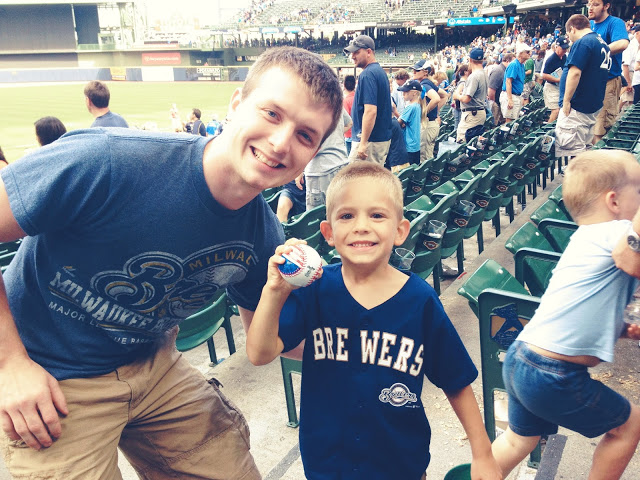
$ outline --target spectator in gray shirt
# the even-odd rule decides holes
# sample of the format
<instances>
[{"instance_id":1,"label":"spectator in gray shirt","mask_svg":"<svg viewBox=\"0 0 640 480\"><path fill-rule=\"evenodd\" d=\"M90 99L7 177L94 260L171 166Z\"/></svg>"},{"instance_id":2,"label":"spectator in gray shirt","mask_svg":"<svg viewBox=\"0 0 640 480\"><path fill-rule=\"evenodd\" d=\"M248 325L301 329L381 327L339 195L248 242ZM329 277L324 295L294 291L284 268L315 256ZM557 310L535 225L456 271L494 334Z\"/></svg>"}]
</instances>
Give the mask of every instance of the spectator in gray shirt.
<instances>
[{"instance_id":1,"label":"spectator in gray shirt","mask_svg":"<svg viewBox=\"0 0 640 480\"><path fill-rule=\"evenodd\" d=\"M500 106L499 97L502 90L502 85L506 68L514 58L514 54L510 52L502 54L502 62L493 69L489 77L487 97L488 95L491 111L494 119L495 125L505 122L502 116Z\"/></svg>"},{"instance_id":2,"label":"spectator in gray shirt","mask_svg":"<svg viewBox=\"0 0 640 480\"><path fill-rule=\"evenodd\" d=\"M109 89L103 82L97 81L90 81L85 87L84 91L86 106L95 119L91 127L118 127L129 128L128 124L124 118L117 114L110 111L109 107L110 95Z\"/></svg>"}]
</instances>

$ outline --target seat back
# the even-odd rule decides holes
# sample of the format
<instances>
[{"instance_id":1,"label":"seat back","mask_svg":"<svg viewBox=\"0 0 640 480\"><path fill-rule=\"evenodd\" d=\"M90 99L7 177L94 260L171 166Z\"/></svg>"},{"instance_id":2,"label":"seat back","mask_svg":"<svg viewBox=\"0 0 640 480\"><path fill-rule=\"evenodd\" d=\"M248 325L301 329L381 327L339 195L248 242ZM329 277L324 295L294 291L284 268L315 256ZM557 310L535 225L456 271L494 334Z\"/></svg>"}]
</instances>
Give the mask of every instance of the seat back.
<instances>
[{"instance_id":1,"label":"seat back","mask_svg":"<svg viewBox=\"0 0 640 480\"><path fill-rule=\"evenodd\" d=\"M400 247L413 251L419 238L422 231L428 219L429 212L425 211L421 211L421 212L413 217L410 221L410 231L405 241Z\"/></svg>"},{"instance_id":2,"label":"seat back","mask_svg":"<svg viewBox=\"0 0 640 480\"><path fill-rule=\"evenodd\" d=\"M494 394L496 390L504 390L504 383L502 377L502 359L505 352L534 314L539 304L540 298L497 289L491 288L483 291L478 298L478 312L480 339L485 427L491 442L496 438L495 423Z\"/></svg>"},{"instance_id":3,"label":"seat back","mask_svg":"<svg viewBox=\"0 0 640 480\"><path fill-rule=\"evenodd\" d=\"M523 295L530 295L522 284L504 268L494 260L488 259L474 272L470 274L465 282L458 290L458 294L466 298L469 302L470 306L476 315L478 315L478 299L482 291L490 288L504 290Z\"/></svg>"},{"instance_id":4,"label":"seat back","mask_svg":"<svg viewBox=\"0 0 640 480\"><path fill-rule=\"evenodd\" d=\"M542 219L546 218L550 218L567 221L572 221L567 216L559 207L553 200L548 200L544 203L533 212L530 217L531 221L537 225Z\"/></svg>"},{"instance_id":5,"label":"seat back","mask_svg":"<svg viewBox=\"0 0 640 480\"><path fill-rule=\"evenodd\" d=\"M529 222L525 222L505 243L505 248L509 251L514 254L521 248L527 247L551 251L556 251L553 247L536 226Z\"/></svg>"},{"instance_id":6,"label":"seat back","mask_svg":"<svg viewBox=\"0 0 640 480\"><path fill-rule=\"evenodd\" d=\"M286 238L296 238L306 240L309 246L313 248L317 248L321 246L323 239L320 230L320 224L326 217L326 210L325 205L320 205L299 215L289 220L289 222L283 224L284 232Z\"/></svg>"},{"instance_id":7,"label":"seat back","mask_svg":"<svg viewBox=\"0 0 640 480\"><path fill-rule=\"evenodd\" d=\"M518 250L514 256L515 264L515 278L522 284L526 286L531 294L535 296L542 296L547 288L555 268L561 256L561 253L525 247Z\"/></svg>"},{"instance_id":8,"label":"seat back","mask_svg":"<svg viewBox=\"0 0 640 480\"><path fill-rule=\"evenodd\" d=\"M573 233L578 229L577 223L549 218L543 218L538 224L538 228L556 251L563 252L567 246Z\"/></svg>"},{"instance_id":9,"label":"seat back","mask_svg":"<svg viewBox=\"0 0 640 480\"><path fill-rule=\"evenodd\" d=\"M232 306L224 290L219 290L219 296L212 304L183 320L180 324L180 328L176 340L176 348L182 352L192 349L206 342L208 345L211 365L217 364L218 362L212 337L222 326L225 330L230 355L235 353L235 344L231 327L230 319L232 315Z\"/></svg>"}]
</instances>

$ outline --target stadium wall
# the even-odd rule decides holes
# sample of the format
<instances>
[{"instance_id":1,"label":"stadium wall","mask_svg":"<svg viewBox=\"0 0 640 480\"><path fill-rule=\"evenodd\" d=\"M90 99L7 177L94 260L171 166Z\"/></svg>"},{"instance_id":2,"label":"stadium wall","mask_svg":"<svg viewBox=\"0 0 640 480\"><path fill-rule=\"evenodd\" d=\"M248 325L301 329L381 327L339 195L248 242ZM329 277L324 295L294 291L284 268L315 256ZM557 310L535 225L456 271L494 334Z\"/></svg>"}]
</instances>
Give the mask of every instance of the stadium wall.
<instances>
[{"instance_id":1,"label":"stadium wall","mask_svg":"<svg viewBox=\"0 0 640 480\"><path fill-rule=\"evenodd\" d=\"M112 81L170 82L177 81L244 81L247 75L249 67L157 67L122 67L100 68L73 68L6 70L0 70L0 83L62 82L86 82L91 80Z\"/></svg>"},{"instance_id":2,"label":"stadium wall","mask_svg":"<svg viewBox=\"0 0 640 480\"><path fill-rule=\"evenodd\" d=\"M81 49L70 52L50 52L38 51L12 52L0 51L0 69L5 69L71 67L92 68L158 66L187 67L202 66L206 63L210 66L250 66L257 57L265 49L259 48L216 49L212 50L166 48L123 50L99 50L97 44L95 50L85 50Z\"/></svg>"}]
</instances>

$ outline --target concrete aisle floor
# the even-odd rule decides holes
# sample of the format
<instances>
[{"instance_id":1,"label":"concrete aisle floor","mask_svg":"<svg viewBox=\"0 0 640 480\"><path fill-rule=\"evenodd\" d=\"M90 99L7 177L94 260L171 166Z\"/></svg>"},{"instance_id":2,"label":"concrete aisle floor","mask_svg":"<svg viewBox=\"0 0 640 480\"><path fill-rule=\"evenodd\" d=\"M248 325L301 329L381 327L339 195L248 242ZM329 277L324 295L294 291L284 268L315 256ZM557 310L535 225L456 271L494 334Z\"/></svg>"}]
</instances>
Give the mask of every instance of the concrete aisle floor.
<instances>
[{"instance_id":1,"label":"concrete aisle floor","mask_svg":"<svg viewBox=\"0 0 640 480\"><path fill-rule=\"evenodd\" d=\"M184 355L208 378L215 376L223 385L223 391L245 414L251 429L252 453L265 480L303 480L304 476L298 448L298 430L286 427L287 417L280 364L277 360L265 367L254 367L248 361L244 352L245 336L238 317L232 319L238 352L229 358L223 331L215 337L216 349L220 357L228 357L216 367L209 367L207 349L205 344ZM432 428L431 461L428 471L428 479L442 480L451 467L471 461L469 444L442 391L425 382L422 398ZM560 182L562 178L557 178L534 200L529 197L527 209L510 225L506 215L501 215L502 234L497 239L489 222L484 223L485 252L478 256L475 238L465 242L465 271L472 271L487 258L492 258L513 273L513 257L504 247L505 240L521 225L528 220L530 213L539 206ZM635 342L621 341L618 345L615 365L602 365L594 369L594 374L636 403L640 403L640 350ZM477 321L466 301L455 292L464 281L463 275L457 279L445 279L442 283L442 301L476 365L480 366L479 338ZM589 439L561 430L568 438L555 478L570 480L586 479L597 439ZM640 455L635 455L622 480L638 480L640 469ZM532 480L537 473L523 463L508 479ZM124 480L137 479L136 474L121 456L120 466ZM482 406L481 383L479 379L472 385L478 402ZM0 461L0 480L11 478ZM299 392L299 376L294 376L294 388ZM455 256L445 262L455 268Z\"/></svg>"}]
</instances>

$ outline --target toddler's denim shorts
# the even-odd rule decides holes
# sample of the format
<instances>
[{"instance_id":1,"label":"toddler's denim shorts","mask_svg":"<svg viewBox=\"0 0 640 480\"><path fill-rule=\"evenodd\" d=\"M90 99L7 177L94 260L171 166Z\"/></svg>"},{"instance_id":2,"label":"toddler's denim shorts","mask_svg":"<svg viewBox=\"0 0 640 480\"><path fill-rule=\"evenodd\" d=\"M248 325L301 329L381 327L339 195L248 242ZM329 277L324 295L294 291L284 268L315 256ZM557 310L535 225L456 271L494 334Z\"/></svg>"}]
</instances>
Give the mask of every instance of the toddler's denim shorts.
<instances>
[{"instance_id":1,"label":"toddler's denim shorts","mask_svg":"<svg viewBox=\"0 0 640 480\"><path fill-rule=\"evenodd\" d=\"M602 383L591 378L588 367L542 356L530 349L525 342L515 341L510 347L505 358L502 372L506 389L509 395L508 404L509 425L512 431L522 436L547 435L557 433L559 425L590 438L599 436L625 423L630 415L631 407L628 400Z\"/></svg>"}]
</instances>

